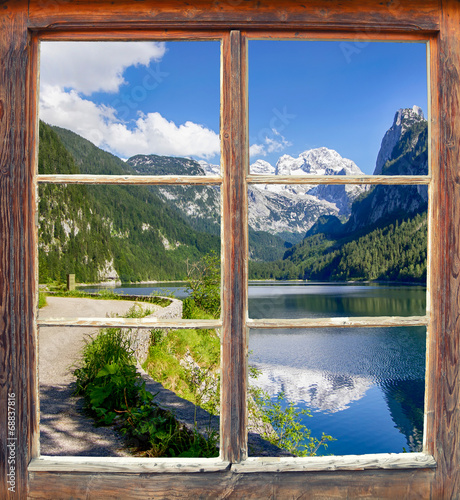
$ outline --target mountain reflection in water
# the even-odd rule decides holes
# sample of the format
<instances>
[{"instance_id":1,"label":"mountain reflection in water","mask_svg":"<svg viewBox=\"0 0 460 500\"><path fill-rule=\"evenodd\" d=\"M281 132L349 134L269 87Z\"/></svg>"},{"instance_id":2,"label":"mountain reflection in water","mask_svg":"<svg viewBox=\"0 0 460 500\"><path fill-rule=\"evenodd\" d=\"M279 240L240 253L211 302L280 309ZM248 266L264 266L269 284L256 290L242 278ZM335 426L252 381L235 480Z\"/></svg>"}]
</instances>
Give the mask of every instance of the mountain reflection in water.
<instances>
[{"instance_id":1,"label":"mountain reflection in water","mask_svg":"<svg viewBox=\"0 0 460 500\"><path fill-rule=\"evenodd\" d=\"M304 418L303 422L318 438L323 431L337 438L323 454L352 454L413 451L420 451L422 446L426 334L425 327L384 327L380 328L339 328L250 330L250 363L263 371L255 383L273 397L284 391L287 400L312 411L313 418ZM424 287L388 285L369 286L341 284L309 286L295 285L250 287L249 313L252 318L268 317L281 318L352 316L408 316L425 314L426 292Z\"/></svg>"}]
</instances>

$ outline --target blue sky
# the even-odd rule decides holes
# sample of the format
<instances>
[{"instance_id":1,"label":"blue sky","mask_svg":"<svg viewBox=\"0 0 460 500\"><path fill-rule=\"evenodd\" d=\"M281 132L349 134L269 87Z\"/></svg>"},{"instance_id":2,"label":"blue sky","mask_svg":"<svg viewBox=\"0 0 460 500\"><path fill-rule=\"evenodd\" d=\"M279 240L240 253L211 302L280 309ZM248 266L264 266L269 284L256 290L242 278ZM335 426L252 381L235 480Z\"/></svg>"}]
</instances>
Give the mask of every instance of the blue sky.
<instances>
[{"instance_id":1,"label":"blue sky","mask_svg":"<svg viewBox=\"0 0 460 500\"><path fill-rule=\"evenodd\" d=\"M99 146L123 158L142 153L189 156L218 164L219 156L220 43L216 42L83 42L43 42L41 49L41 80L40 115L47 122L74 130ZM395 112L402 107L421 106L426 115L427 105L425 44L389 43L250 41L249 46L249 96L251 163L260 157L274 165L281 154L296 156L304 150L324 146L335 149L343 156L352 159L365 173L372 173L380 144L386 130L391 126Z\"/></svg>"}]
</instances>

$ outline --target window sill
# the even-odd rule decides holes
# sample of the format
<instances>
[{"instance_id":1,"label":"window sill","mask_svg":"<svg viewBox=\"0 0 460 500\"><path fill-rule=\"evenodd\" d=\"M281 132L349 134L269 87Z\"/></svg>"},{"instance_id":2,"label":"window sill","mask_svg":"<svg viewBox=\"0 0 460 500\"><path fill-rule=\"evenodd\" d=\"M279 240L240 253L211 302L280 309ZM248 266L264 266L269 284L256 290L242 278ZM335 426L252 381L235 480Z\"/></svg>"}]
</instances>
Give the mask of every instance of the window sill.
<instances>
[{"instance_id":1,"label":"window sill","mask_svg":"<svg viewBox=\"0 0 460 500\"><path fill-rule=\"evenodd\" d=\"M28 472L79 472L102 473L195 473L231 471L235 473L286 472L307 472L390 469L396 470L436 468L436 461L431 455L423 453L415 453L393 454L384 454L308 457L304 458L278 457L261 457L249 458L240 464L231 464L218 458L204 459L191 458L173 459L169 458L105 457L59 457L43 456L31 461L28 468Z\"/></svg>"}]
</instances>

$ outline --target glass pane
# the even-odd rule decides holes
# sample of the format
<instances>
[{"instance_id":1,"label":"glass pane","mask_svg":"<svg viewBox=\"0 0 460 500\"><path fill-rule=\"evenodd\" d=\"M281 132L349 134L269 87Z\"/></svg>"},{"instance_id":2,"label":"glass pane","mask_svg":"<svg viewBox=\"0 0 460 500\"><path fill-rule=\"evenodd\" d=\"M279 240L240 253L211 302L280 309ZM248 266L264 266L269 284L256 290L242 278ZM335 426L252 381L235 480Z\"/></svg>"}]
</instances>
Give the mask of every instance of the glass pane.
<instances>
[{"instance_id":1,"label":"glass pane","mask_svg":"<svg viewBox=\"0 0 460 500\"><path fill-rule=\"evenodd\" d=\"M218 457L218 420L219 400L214 394L219 394L220 342L218 334L213 331L196 330L166 331L139 329L104 329L65 327L43 328L39 330L40 349L39 366L40 400L40 442L42 455L123 456L158 457ZM138 302L126 301L93 300L93 305L88 308L87 302L93 299L49 296L40 310L40 318L55 317L63 311L72 311L81 316L101 316L105 313L134 317L144 316ZM188 391L185 395L191 402L185 400L167 389L170 380ZM155 358L161 350L161 368L165 374L151 368L158 365ZM168 349L172 346L184 356L178 359ZM141 362L148 366L154 380L140 367Z\"/></svg>"},{"instance_id":2,"label":"glass pane","mask_svg":"<svg viewBox=\"0 0 460 500\"><path fill-rule=\"evenodd\" d=\"M167 299L148 299L157 306L169 308L169 304L179 302L177 315L192 319L210 319L220 317L220 188L212 186L164 187L93 185L40 185L39 190L39 283L44 290L83 298L85 293L102 293L104 298L116 298L115 294L134 296L167 296ZM72 276L77 290L67 291L67 277ZM76 317L75 311L69 310L70 317Z\"/></svg>"},{"instance_id":3,"label":"glass pane","mask_svg":"<svg viewBox=\"0 0 460 500\"><path fill-rule=\"evenodd\" d=\"M249 279L249 314L251 318L308 318L342 316L401 316L424 315L426 310L427 186L352 186L350 191L345 190L348 186L253 186L249 189Z\"/></svg>"},{"instance_id":4,"label":"glass pane","mask_svg":"<svg viewBox=\"0 0 460 500\"><path fill-rule=\"evenodd\" d=\"M250 399L259 401L260 415L273 424L265 438L296 455L309 454L319 444L308 439L307 429L311 430L311 436L321 441L323 432L336 440L326 440L314 452L319 455L334 455L421 451L423 439L426 331L424 327L394 327L390 328L344 328L251 330L249 343L250 353L249 363L254 376L250 379ZM299 440L294 428L297 423L304 425ZM287 422L283 429L279 421ZM268 451L275 456L280 452Z\"/></svg>"},{"instance_id":5,"label":"glass pane","mask_svg":"<svg viewBox=\"0 0 460 500\"><path fill-rule=\"evenodd\" d=\"M40 118L52 127L45 132L63 143L73 160L69 163L58 162L52 166L39 164L39 174L172 175L220 175L220 152L219 129L220 97L220 42L41 42Z\"/></svg>"},{"instance_id":6,"label":"glass pane","mask_svg":"<svg viewBox=\"0 0 460 500\"><path fill-rule=\"evenodd\" d=\"M428 174L427 135L427 86L426 47L424 43L410 43L279 41L265 41L255 40L249 42L249 130L251 174L296 175L360 175L364 174L409 175Z\"/></svg>"},{"instance_id":7,"label":"glass pane","mask_svg":"<svg viewBox=\"0 0 460 500\"><path fill-rule=\"evenodd\" d=\"M215 187L187 187L178 201L167 196L168 188L163 186L161 195L148 187L139 186L41 185L39 191L39 283L64 282L68 273L75 274L77 283L160 281L165 280L186 280L189 270L204 256L212 253L219 254L220 244L219 214L220 210L220 190ZM197 202L205 191L207 198L207 205L201 205Z\"/></svg>"}]
</instances>

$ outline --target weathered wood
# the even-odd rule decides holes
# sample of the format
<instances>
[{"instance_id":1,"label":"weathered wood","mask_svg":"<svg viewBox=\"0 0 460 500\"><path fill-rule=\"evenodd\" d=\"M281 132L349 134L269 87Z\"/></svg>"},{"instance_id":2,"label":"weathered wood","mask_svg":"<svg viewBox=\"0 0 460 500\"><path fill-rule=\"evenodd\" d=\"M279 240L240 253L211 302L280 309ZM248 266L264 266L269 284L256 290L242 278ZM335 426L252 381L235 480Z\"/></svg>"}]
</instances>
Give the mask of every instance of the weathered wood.
<instances>
[{"instance_id":1,"label":"weathered wood","mask_svg":"<svg viewBox=\"0 0 460 500\"><path fill-rule=\"evenodd\" d=\"M434 73L436 81L432 80L433 108L432 144L437 152L437 165L432 165L433 180L431 190L432 241L430 258L431 306L433 321L431 326L427 370L427 411L426 416L427 452L433 454L438 463L433 490L433 498L459 498L460 494L460 308L460 179L459 175L460 153L460 3L456 0L442 0L441 32L436 48Z\"/></svg>"},{"instance_id":2,"label":"weathered wood","mask_svg":"<svg viewBox=\"0 0 460 500\"><path fill-rule=\"evenodd\" d=\"M426 42L430 36L429 33L413 31L392 32L368 29L356 30L351 33L348 31L328 30L316 31L301 29L293 31L270 29L269 31L257 30L242 30L243 35L248 38L249 44L252 39L259 40L273 40L278 41L283 40L287 41L291 40L314 41L344 41L348 43L362 42L400 42L404 41L409 42Z\"/></svg>"},{"instance_id":3,"label":"weathered wood","mask_svg":"<svg viewBox=\"0 0 460 500\"><path fill-rule=\"evenodd\" d=\"M213 329L220 328L223 323L219 320L205 320L173 319L158 319L153 317L137 318L80 318L82 317L74 318L69 317L67 318L55 318L39 319L37 323L39 327L88 327L107 328L111 327L118 328L142 328L149 329L153 328L158 329L162 328L177 329Z\"/></svg>"},{"instance_id":4,"label":"weathered wood","mask_svg":"<svg viewBox=\"0 0 460 500\"><path fill-rule=\"evenodd\" d=\"M31 82L29 60L31 52L27 27L27 1L16 1L2 6L0 18L0 226L1 235L0 254L0 499L25 498L27 491L27 467L30 456L36 453L37 418L34 397L36 385L36 364L34 334L35 305L34 247L34 221L31 215L34 211L33 173L29 165L34 156L29 154L29 149L34 143L33 129L29 128L31 102L29 94Z\"/></svg>"},{"instance_id":5,"label":"weathered wood","mask_svg":"<svg viewBox=\"0 0 460 500\"><path fill-rule=\"evenodd\" d=\"M371 176L373 175L365 176L321 175L247 175L247 182L253 184L310 184L314 185L323 184L370 184L375 185L379 184L392 185L407 185L411 184L422 185L428 185L430 182L430 176Z\"/></svg>"},{"instance_id":6,"label":"weathered wood","mask_svg":"<svg viewBox=\"0 0 460 500\"><path fill-rule=\"evenodd\" d=\"M30 10L30 28L37 30L47 29L46 36L73 39L149 39L149 28L161 28L166 38L164 28L170 28L171 39L182 39L184 29L270 29L314 31L324 38L337 29L357 40L378 35L390 40L392 33L401 33L403 39L411 38L406 34L421 32L422 37L440 29L439 42L433 38L431 71L432 85L431 161L433 179L430 188L431 213L429 234L432 238L429 278L431 322L429 329L427 372L425 448L437 461L437 469L328 472L238 473L234 471L192 474L172 474L128 473L30 472L29 498L188 498L290 498L303 496L310 498L456 498L460 495L459 474L460 465L459 310L459 190L458 170L460 139L459 105L460 95L459 4L457 0L414 0L379 2L368 0L314 0L307 2L292 0L195 0L97 1L37 0L7 0L2 3L0 22L0 136L2 143L0 154L0 364L0 453L0 498L8 498L5 480L5 395L12 386L18 395L17 427L23 439L18 443L17 482L20 490L13 498L26 496L26 463L36 452L37 422L35 418L36 361L34 320L35 286L32 275L35 270L33 215L34 191L32 181L31 155L34 151L33 94L35 68L28 63L35 57L33 48L28 49L27 26L28 6ZM244 94L234 77L224 73L223 147L228 171L248 160L230 152L243 128ZM226 402L222 412L232 421L226 424L226 431L238 430L237 437L223 444L226 451L241 448L243 423L241 395L245 382L232 374L226 377L227 390L236 387L236 394ZM238 316L234 345L223 346L226 368L244 367L244 319ZM234 240L224 253L233 264L224 263L224 272L240 261L241 252ZM233 71L230 42L227 38L224 70ZM241 193L233 195L228 187L232 181L239 190L244 184L241 179L228 178L227 196L234 201ZM227 229L242 229L244 217L233 222L228 216L224 222ZM244 229L237 240L246 245ZM228 327L226 335L229 342L233 335ZM389 184L397 184L401 178L394 177ZM245 276L238 267L239 276L244 284ZM234 310L244 310L244 303L240 303ZM231 280L224 278L224 285L231 286ZM239 65L240 82L244 70ZM227 289L227 299L235 291ZM419 183L412 177L407 183ZM209 35L219 38L218 31Z\"/></svg>"},{"instance_id":7,"label":"weathered wood","mask_svg":"<svg viewBox=\"0 0 460 500\"><path fill-rule=\"evenodd\" d=\"M235 29L252 28L250 29L267 28L312 30L329 29L349 29L359 33L368 30L372 30L381 33L388 31L406 32L435 31L439 28L439 0L396 0L385 2L378 2L366 0L338 0L334 1L314 0L303 2L296 0L195 0L191 2L186 0L164 0L160 2L154 0L122 1L100 0L96 2L89 0L81 0L77 2L66 0L30 0L30 27L37 29L46 28L50 30L69 29L69 27L76 29L124 29L157 27L175 29L182 29L186 26L192 29L231 27Z\"/></svg>"},{"instance_id":8,"label":"weathered wood","mask_svg":"<svg viewBox=\"0 0 460 500\"><path fill-rule=\"evenodd\" d=\"M390 500L419 499L429 498L430 486L434 476L434 471L430 469L414 469L412 470L386 470L303 472L237 474L231 471L181 475L175 474L93 474L53 472L30 472L29 477L29 499L34 500L56 498L66 498L92 500L107 499L183 499L196 498L201 500L236 499L252 500L271 499L290 499L299 498L312 500L351 499L386 499Z\"/></svg>"},{"instance_id":9,"label":"weathered wood","mask_svg":"<svg viewBox=\"0 0 460 500\"><path fill-rule=\"evenodd\" d=\"M221 112L222 162L224 181L222 188L222 320L222 359L221 392L222 397L221 432L221 451L223 459L232 462L238 462L247 456L246 406L247 362L247 333L245 324L247 305L247 265L246 258L248 245L246 216L247 210L247 188L245 182L248 166L248 159L246 137L246 108L244 104L246 96L246 50L245 43L239 31L233 31L223 40L222 53L222 108Z\"/></svg>"},{"instance_id":10,"label":"weathered wood","mask_svg":"<svg viewBox=\"0 0 460 500\"><path fill-rule=\"evenodd\" d=\"M168 458L104 457L51 457L45 456L32 460L29 466L29 472L83 472L116 474L121 472L136 473L187 473L210 472L232 470L232 472L247 474L263 471L281 473L300 471L331 471L342 470L411 469L432 468L436 467L436 462L432 456L424 453L396 454L384 454L308 457L304 458L288 457L273 457L249 458L238 464L233 464L214 458L207 459L187 458L178 459Z\"/></svg>"},{"instance_id":11,"label":"weathered wood","mask_svg":"<svg viewBox=\"0 0 460 500\"><path fill-rule=\"evenodd\" d=\"M165 175L157 176L121 175L61 175L38 175L37 180L39 184L125 184L148 185L193 185L197 184L202 185L213 185L222 183L222 178L218 176L169 176Z\"/></svg>"},{"instance_id":12,"label":"weathered wood","mask_svg":"<svg viewBox=\"0 0 460 500\"><path fill-rule=\"evenodd\" d=\"M29 472L80 472L118 474L123 472L140 474L149 473L194 473L224 471L230 469L230 463L222 461L218 458L147 458L125 457L70 457L64 456L54 457L42 456L39 458L32 460L29 466Z\"/></svg>"},{"instance_id":13,"label":"weathered wood","mask_svg":"<svg viewBox=\"0 0 460 500\"><path fill-rule=\"evenodd\" d=\"M426 326L429 322L429 316L399 317L391 317L378 316L374 317L347 317L321 318L271 319L250 319L246 321L249 328L277 329L275 328L315 328L338 327L384 327L403 326L407 327L416 326Z\"/></svg>"},{"instance_id":14,"label":"weathered wood","mask_svg":"<svg viewBox=\"0 0 460 500\"><path fill-rule=\"evenodd\" d=\"M190 30L185 30L183 25L178 29L171 29L163 30L159 27L151 29L141 29L139 26L135 29L124 29L120 31L115 31L112 29L100 29L96 30L83 26L78 31L72 30L68 31L64 30L53 31L53 30L48 31L41 29L39 31L41 41L80 41L84 40L107 41L149 41L153 40L164 41L182 41L187 40L216 41L220 41L225 33L225 30L209 30L203 31L199 29L193 30L192 34Z\"/></svg>"},{"instance_id":15,"label":"weathered wood","mask_svg":"<svg viewBox=\"0 0 460 500\"><path fill-rule=\"evenodd\" d=\"M403 469L436 468L436 462L432 456L424 453L390 454L378 454L335 456L305 457L307 458L280 457L266 458L268 457L254 458L250 458L239 464L233 464L231 470L240 473L251 473L263 471L280 473L291 472L350 470L361 470L390 469L394 470Z\"/></svg>"}]
</instances>

